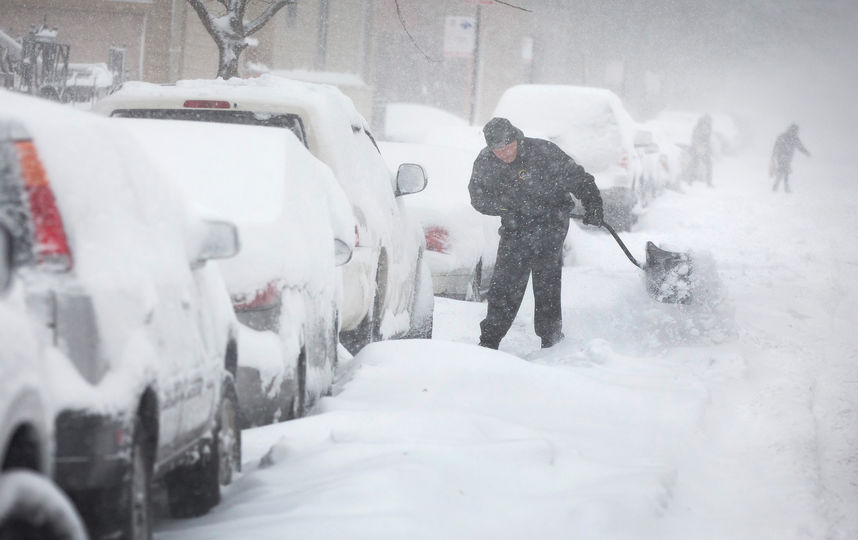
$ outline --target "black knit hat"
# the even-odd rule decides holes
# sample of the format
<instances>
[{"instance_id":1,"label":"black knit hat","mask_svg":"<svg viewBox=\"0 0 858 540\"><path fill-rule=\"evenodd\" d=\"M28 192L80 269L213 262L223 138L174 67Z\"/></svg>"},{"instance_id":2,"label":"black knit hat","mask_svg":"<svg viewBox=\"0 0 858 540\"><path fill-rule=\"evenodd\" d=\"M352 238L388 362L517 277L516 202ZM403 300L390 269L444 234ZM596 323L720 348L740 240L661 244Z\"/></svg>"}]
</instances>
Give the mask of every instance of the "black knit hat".
<instances>
[{"instance_id":1,"label":"black knit hat","mask_svg":"<svg viewBox=\"0 0 858 540\"><path fill-rule=\"evenodd\" d=\"M495 117L488 121L484 127L483 131L487 145L490 149L494 149L502 147L514 141L518 141L523 137L523 133L519 129L512 125L508 119L499 117Z\"/></svg>"}]
</instances>

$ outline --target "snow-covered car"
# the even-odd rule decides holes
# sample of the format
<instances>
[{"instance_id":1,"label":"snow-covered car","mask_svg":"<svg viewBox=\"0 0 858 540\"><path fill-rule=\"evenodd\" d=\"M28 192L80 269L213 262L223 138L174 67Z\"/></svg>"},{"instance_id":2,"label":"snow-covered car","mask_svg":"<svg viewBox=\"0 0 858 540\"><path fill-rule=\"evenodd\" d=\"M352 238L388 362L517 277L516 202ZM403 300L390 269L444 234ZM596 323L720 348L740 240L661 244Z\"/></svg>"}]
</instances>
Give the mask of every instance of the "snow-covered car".
<instances>
[{"instance_id":1,"label":"snow-covered car","mask_svg":"<svg viewBox=\"0 0 858 540\"><path fill-rule=\"evenodd\" d=\"M285 130L250 126L163 120L116 119L138 138L142 146L166 160L190 200L237 224L242 242L241 252L234 258L219 262L241 327L237 389L242 411L242 426L259 425L301 416L311 403L330 390L337 361L339 306L341 299L341 273L335 266L347 263L354 243L354 221L349 202L329 168L313 156L298 140Z\"/></svg>"},{"instance_id":2,"label":"snow-covered car","mask_svg":"<svg viewBox=\"0 0 858 540\"><path fill-rule=\"evenodd\" d=\"M340 339L350 351L355 352L370 342L393 337L431 337L433 309L431 274L423 255L425 244L419 223L411 219L400 196L423 191L427 181L418 166L405 164L392 176L381 156L367 123L348 98L333 86L293 81L270 75L264 75L255 79L205 80L180 81L173 85L157 85L145 83L127 83L115 93L96 104L95 110L103 114L122 117L171 119L250 124L288 128L318 158L330 167L349 200L356 220L355 247L351 261L343 267L344 294L340 315Z\"/></svg>"},{"instance_id":3,"label":"snow-covered car","mask_svg":"<svg viewBox=\"0 0 858 540\"><path fill-rule=\"evenodd\" d=\"M507 118L527 135L551 140L572 157L594 176L602 194L606 220L617 229L628 229L637 219L633 211L640 199L643 183L639 181L645 171L638 146L646 145L647 136L638 134L638 126L623 105L619 97L608 89L561 85L541 85L525 84L511 87L504 91L494 111L494 116Z\"/></svg>"},{"instance_id":4,"label":"snow-covered car","mask_svg":"<svg viewBox=\"0 0 858 540\"><path fill-rule=\"evenodd\" d=\"M676 190L681 189L681 185L687 174L690 166L691 158L688 145L680 144L673 140L661 124L653 120L641 124L642 128L651 134L653 143L657 146L656 157L656 165L658 173L664 176L663 181L664 187Z\"/></svg>"},{"instance_id":5,"label":"snow-covered car","mask_svg":"<svg viewBox=\"0 0 858 540\"><path fill-rule=\"evenodd\" d=\"M466 150L432 145L381 141L378 146L392 171L402 162L420 163L431 180L425 191L407 200L409 212L421 223L426 239L426 256L431 271L435 294L456 299L481 301L487 292L494 266L499 238L500 218L479 213L471 206L468 186L475 155Z\"/></svg>"},{"instance_id":6,"label":"snow-covered car","mask_svg":"<svg viewBox=\"0 0 858 540\"><path fill-rule=\"evenodd\" d=\"M674 186L678 178L678 157L679 147L660 136L655 129L641 124L636 131L634 148L641 166L641 172L634 180L633 191L636 195L638 205L645 207L668 187Z\"/></svg>"},{"instance_id":7,"label":"snow-covered car","mask_svg":"<svg viewBox=\"0 0 858 540\"><path fill-rule=\"evenodd\" d=\"M50 356L48 383L56 412L55 480L74 502L93 538L150 538L153 507L150 494L154 482L167 486L167 504L174 517L203 514L220 501L220 485L228 483L240 464L240 434L236 421L237 402L233 383L237 362L237 323L220 271L208 260L233 256L239 248L236 227L229 222L206 219L194 212L169 177L170 171L140 149L136 140L116 122L41 100L0 91L0 211L15 238L15 258L28 306L41 342L55 345L58 353Z\"/></svg>"},{"instance_id":8,"label":"snow-covered car","mask_svg":"<svg viewBox=\"0 0 858 540\"><path fill-rule=\"evenodd\" d=\"M72 504L65 495L52 481L54 450L53 408L48 389L44 382L46 378L46 368L42 350L28 316L21 288L10 286L15 265L12 257L14 239L0 218L0 341L3 345L0 349L0 538L8 539L29 538L83 540L87 537L83 524Z\"/></svg>"}]
</instances>

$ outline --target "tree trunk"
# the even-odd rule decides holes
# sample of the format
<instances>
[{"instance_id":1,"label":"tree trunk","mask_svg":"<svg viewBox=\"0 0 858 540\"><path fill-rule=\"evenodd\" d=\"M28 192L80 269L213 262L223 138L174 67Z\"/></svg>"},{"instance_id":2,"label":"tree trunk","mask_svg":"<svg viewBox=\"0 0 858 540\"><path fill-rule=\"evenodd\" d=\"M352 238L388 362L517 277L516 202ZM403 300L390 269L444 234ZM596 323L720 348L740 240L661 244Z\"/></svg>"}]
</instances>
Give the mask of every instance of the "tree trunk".
<instances>
[{"instance_id":1,"label":"tree trunk","mask_svg":"<svg viewBox=\"0 0 858 540\"><path fill-rule=\"evenodd\" d=\"M218 44L219 54L218 76L226 80L227 79L238 76L239 57L246 45L240 43L230 42Z\"/></svg>"}]
</instances>

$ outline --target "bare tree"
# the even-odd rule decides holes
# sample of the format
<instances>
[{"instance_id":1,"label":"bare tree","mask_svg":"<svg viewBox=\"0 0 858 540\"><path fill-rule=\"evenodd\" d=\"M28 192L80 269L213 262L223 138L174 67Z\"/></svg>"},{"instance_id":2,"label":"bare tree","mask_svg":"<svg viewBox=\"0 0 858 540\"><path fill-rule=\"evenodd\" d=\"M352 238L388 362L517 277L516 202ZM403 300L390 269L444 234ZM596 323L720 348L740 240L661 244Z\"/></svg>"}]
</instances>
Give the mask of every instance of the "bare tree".
<instances>
[{"instance_id":1,"label":"bare tree","mask_svg":"<svg viewBox=\"0 0 858 540\"><path fill-rule=\"evenodd\" d=\"M215 42L219 51L218 77L226 79L238 75L238 62L240 54L250 45L249 37L265 25L280 9L289 4L295 4L298 0L258 0L267 5L260 15L250 21L245 19L247 6L255 0L186 0L198 15L204 26Z\"/></svg>"}]
</instances>

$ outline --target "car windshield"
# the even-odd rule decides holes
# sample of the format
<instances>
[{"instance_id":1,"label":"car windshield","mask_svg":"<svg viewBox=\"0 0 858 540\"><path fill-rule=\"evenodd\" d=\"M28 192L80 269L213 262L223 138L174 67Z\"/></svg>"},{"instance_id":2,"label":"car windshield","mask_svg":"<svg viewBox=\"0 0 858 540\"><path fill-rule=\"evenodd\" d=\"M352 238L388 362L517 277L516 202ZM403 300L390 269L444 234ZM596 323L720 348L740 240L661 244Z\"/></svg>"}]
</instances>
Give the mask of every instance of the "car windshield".
<instances>
[{"instance_id":1,"label":"car windshield","mask_svg":"<svg viewBox=\"0 0 858 540\"><path fill-rule=\"evenodd\" d=\"M163 119L197 121L285 128L290 129L306 148L307 143L302 120L298 115L291 114L229 110L193 109L121 109L113 112L110 116L129 118Z\"/></svg>"}]
</instances>

